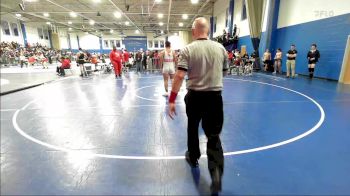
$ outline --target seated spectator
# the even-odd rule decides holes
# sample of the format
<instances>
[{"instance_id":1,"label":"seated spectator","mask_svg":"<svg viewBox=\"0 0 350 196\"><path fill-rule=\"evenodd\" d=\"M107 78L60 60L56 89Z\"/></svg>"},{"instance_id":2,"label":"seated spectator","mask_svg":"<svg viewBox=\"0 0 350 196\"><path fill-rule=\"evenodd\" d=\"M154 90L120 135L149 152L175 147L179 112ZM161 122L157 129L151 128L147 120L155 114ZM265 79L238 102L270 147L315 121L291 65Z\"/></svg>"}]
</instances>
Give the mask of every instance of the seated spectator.
<instances>
[{"instance_id":1,"label":"seated spectator","mask_svg":"<svg viewBox=\"0 0 350 196\"><path fill-rule=\"evenodd\" d=\"M69 63L71 63L69 59L70 58L67 58L61 57L61 66L57 67L56 72L57 70L58 75L63 76L65 76L65 72L64 69L70 69L71 64Z\"/></svg>"},{"instance_id":2,"label":"seated spectator","mask_svg":"<svg viewBox=\"0 0 350 196\"><path fill-rule=\"evenodd\" d=\"M230 49L228 52L229 65L231 66L233 62L233 57L234 55Z\"/></svg>"},{"instance_id":3,"label":"seated spectator","mask_svg":"<svg viewBox=\"0 0 350 196\"><path fill-rule=\"evenodd\" d=\"M44 70L45 68L48 69L47 62L48 60L47 59L42 52L39 52L37 58L38 58L38 62L40 62L40 63L43 67Z\"/></svg>"},{"instance_id":4,"label":"seated spectator","mask_svg":"<svg viewBox=\"0 0 350 196\"><path fill-rule=\"evenodd\" d=\"M97 66L99 62L97 56L94 54L92 55L91 56L90 62L95 65L95 71L97 71Z\"/></svg>"},{"instance_id":5,"label":"seated spectator","mask_svg":"<svg viewBox=\"0 0 350 196\"><path fill-rule=\"evenodd\" d=\"M244 65L248 64L249 60L250 62L249 56L246 51L245 51L243 55L242 54L242 58Z\"/></svg>"},{"instance_id":6,"label":"seated spectator","mask_svg":"<svg viewBox=\"0 0 350 196\"><path fill-rule=\"evenodd\" d=\"M21 67L22 69L24 64L25 64L27 68L28 66L28 65L26 61L26 58L23 51L21 51L20 54L19 58Z\"/></svg>"},{"instance_id":7,"label":"seated spectator","mask_svg":"<svg viewBox=\"0 0 350 196\"><path fill-rule=\"evenodd\" d=\"M34 66L34 65L36 62L36 58L35 54L31 54L29 58L28 59L28 64L32 66Z\"/></svg>"}]
</instances>

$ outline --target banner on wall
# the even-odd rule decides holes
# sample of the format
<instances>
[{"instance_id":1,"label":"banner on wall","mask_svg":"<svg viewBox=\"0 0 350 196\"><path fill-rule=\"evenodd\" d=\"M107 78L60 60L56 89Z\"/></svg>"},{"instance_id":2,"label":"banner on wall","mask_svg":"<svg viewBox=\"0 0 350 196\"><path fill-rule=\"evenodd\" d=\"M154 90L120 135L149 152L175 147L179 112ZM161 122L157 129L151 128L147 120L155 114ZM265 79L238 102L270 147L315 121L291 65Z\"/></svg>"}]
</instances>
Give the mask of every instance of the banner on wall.
<instances>
[{"instance_id":1,"label":"banner on wall","mask_svg":"<svg viewBox=\"0 0 350 196\"><path fill-rule=\"evenodd\" d=\"M133 52L134 51L138 51L141 47L144 51L147 50L147 37L145 36L129 36L124 38L123 43L126 49L129 51Z\"/></svg>"}]
</instances>

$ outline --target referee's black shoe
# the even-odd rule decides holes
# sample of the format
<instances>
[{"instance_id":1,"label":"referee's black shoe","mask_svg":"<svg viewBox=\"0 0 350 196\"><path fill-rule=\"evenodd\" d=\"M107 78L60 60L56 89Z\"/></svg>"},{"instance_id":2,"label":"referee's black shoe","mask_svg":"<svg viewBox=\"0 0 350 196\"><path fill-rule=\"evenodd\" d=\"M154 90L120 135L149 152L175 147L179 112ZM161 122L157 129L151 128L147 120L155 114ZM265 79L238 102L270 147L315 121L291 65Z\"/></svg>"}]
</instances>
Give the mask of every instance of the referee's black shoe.
<instances>
[{"instance_id":1,"label":"referee's black shoe","mask_svg":"<svg viewBox=\"0 0 350 196\"><path fill-rule=\"evenodd\" d=\"M218 168L215 168L212 172L211 174L212 182L210 189L211 189L212 194L214 194L214 195L219 193L220 191L221 193L222 187L221 176Z\"/></svg>"},{"instance_id":2,"label":"referee's black shoe","mask_svg":"<svg viewBox=\"0 0 350 196\"><path fill-rule=\"evenodd\" d=\"M198 167L199 166L198 161L198 159L193 160L193 159L190 158L190 153L187 151L186 150L185 156L186 160L191 167L194 168Z\"/></svg>"}]
</instances>

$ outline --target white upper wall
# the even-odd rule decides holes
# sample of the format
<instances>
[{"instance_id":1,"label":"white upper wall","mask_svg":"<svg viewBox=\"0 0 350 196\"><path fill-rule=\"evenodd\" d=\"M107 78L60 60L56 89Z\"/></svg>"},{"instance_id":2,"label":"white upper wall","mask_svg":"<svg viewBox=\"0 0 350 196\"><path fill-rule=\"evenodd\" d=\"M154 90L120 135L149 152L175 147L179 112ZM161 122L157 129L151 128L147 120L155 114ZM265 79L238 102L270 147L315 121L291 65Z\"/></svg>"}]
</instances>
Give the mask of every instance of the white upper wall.
<instances>
[{"instance_id":1,"label":"white upper wall","mask_svg":"<svg viewBox=\"0 0 350 196\"><path fill-rule=\"evenodd\" d=\"M70 37L71 48L74 49L79 49L77 38L77 34L75 33L69 33Z\"/></svg>"},{"instance_id":2,"label":"white upper wall","mask_svg":"<svg viewBox=\"0 0 350 196\"><path fill-rule=\"evenodd\" d=\"M214 7L214 17L216 17L216 30L213 35L215 37L217 36L222 35L224 29L226 29L227 30L225 25L226 21L226 11L229 7L229 0L219 0L215 2Z\"/></svg>"},{"instance_id":3,"label":"white upper wall","mask_svg":"<svg viewBox=\"0 0 350 196\"><path fill-rule=\"evenodd\" d=\"M7 21L9 25L11 30L10 31L11 35L7 35L3 33L2 29L2 25L0 25L0 41L10 42L14 41L19 43L23 45L24 44L22 32L19 20L14 17L10 15L4 15L2 16L1 17L1 21ZM19 35L17 36L14 35L11 27L11 23L16 23L17 25Z\"/></svg>"},{"instance_id":4,"label":"white upper wall","mask_svg":"<svg viewBox=\"0 0 350 196\"><path fill-rule=\"evenodd\" d=\"M85 50L86 49L100 49L99 37L90 34L80 33L79 36L79 43L81 48Z\"/></svg>"},{"instance_id":5,"label":"white upper wall","mask_svg":"<svg viewBox=\"0 0 350 196\"><path fill-rule=\"evenodd\" d=\"M350 13L350 0L281 0L280 3L278 24L278 28L280 28L294 25L309 22L331 17Z\"/></svg>"},{"instance_id":6,"label":"white upper wall","mask_svg":"<svg viewBox=\"0 0 350 196\"><path fill-rule=\"evenodd\" d=\"M165 45L165 36L160 36L155 38L153 33L148 33L146 34L147 38L147 45L148 49L153 50L159 50L164 49ZM163 44L163 48L162 46ZM159 47L156 47L157 46Z\"/></svg>"},{"instance_id":7,"label":"white upper wall","mask_svg":"<svg viewBox=\"0 0 350 196\"><path fill-rule=\"evenodd\" d=\"M47 24L46 26L42 25L25 24L26 31L27 37L27 42L31 45L38 43L45 46L50 47L50 40L48 39L41 39L39 36L38 32L38 28L43 28L47 30Z\"/></svg>"},{"instance_id":8,"label":"white upper wall","mask_svg":"<svg viewBox=\"0 0 350 196\"><path fill-rule=\"evenodd\" d=\"M237 28L240 30L236 31L239 33L239 37L250 35L250 29L248 19L242 20L243 0L235 0L234 5L234 18L233 23L237 25ZM266 1L264 10L263 25L262 32L266 31L268 15L268 11L270 0L264 0Z\"/></svg>"},{"instance_id":9,"label":"white upper wall","mask_svg":"<svg viewBox=\"0 0 350 196\"><path fill-rule=\"evenodd\" d=\"M67 32L63 30L59 30L58 32L60 45L61 49L67 49L69 48L68 41L68 36Z\"/></svg>"},{"instance_id":10,"label":"white upper wall","mask_svg":"<svg viewBox=\"0 0 350 196\"><path fill-rule=\"evenodd\" d=\"M235 0L234 5L234 16L233 23L237 25L238 31L237 29L237 33L239 33L239 37L246 36L250 34L250 30L249 26L248 19L242 20L242 16L243 2L245 0Z\"/></svg>"}]
</instances>

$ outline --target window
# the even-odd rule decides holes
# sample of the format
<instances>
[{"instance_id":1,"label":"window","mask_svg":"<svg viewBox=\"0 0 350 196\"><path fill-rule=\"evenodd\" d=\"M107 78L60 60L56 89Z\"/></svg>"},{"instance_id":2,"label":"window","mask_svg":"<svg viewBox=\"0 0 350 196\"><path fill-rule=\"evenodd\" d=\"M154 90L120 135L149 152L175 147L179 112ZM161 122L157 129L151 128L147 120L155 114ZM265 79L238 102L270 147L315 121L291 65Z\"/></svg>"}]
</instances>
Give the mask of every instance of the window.
<instances>
[{"instance_id":1,"label":"window","mask_svg":"<svg viewBox=\"0 0 350 196\"><path fill-rule=\"evenodd\" d=\"M43 30L42 28L38 28L37 31L38 29L38 35L40 39L44 39Z\"/></svg>"},{"instance_id":2,"label":"window","mask_svg":"<svg viewBox=\"0 0 350 196\"><path fill-rule=\"evenodd\" d=\"M10 35L10 30L9 25L7 21L1 21L1 23L3 34L8 35Z\"/></svg>"},{"instance_id":3,"label":"window","mask_svg":"<svg viewBox=\"0 0 350 196\"><path fill-rule=\"evenodd\" d=\"M121 43L120 40L115 40L116 42L116 47L119 48L121 47Z\"/></svg>"},{"instance_id":4,"label":"window","mask_svg":"<svg viewBox=\"0 0 350 196\"><path fill-rule=\"evenodd\" d=\"M225 23L225 27L228 27L228 22L229 12L229 8L227 8L226 11Z\"/></svg>"},{"instance_id":5,"label":"window","mask_svg":"<svg viewBox=\"0 0 350 196\"><path fill-rule=\"evenodd\" d=\"M18 27L16 23L11 23L11 28L14 36L19 36L19 34Z\"/></svg>"},{"instance_id":6,"label":"window","mask_svg":"<svg viewBox=\"0 0 350 196\"><path fill-rule=\"evenodd\" d=\"M242 11L241 20L246 20L247 19L247 15L246 6L245 0L241 0L244 2L242 2L243 6L242 7Z\"/></svg>"},{"instance_id":7,"label":"window","mask_svg":"<svg viewBox=\"0 0 350 196\"><path fill-rule=\"evenodd\" d=\"M164 41L160 41L160 48L164 48Z\"/></svg>"},{"instance_id":8,"label":"window","mask_svg":"<svg viewBox=\"0 0 350 196\"><path fill-rule=\"evenodd\" d=\"M110 46L111 48L115 46L114 40L110 40Z\"/></svg>"},{"instance_id":9,"label":"window","mask_svg":"<svg viewBox=\"0 0 350 196\"><path fill-rule=\"evenodd\" d=\"M149 48L153 48L153 41L148 41L148 46Z\"/></svg>"},{"instance_id":10,"label":"window","mask_svg":"<svg viewBox=\"0 0 350 196\"><path fill-rule=\"evenodd\" d=\"M109 48L109 44L108 40L104 40L104 46L105 48Z\"/></svg>"},{"instance_id":11,"label":"window","mask_svg":"<svg viewBox=\"0 0 350 196\"><path fill-rule=\"evenodd\" d=\"M213 31L215 34L216 30L217 18L218 17L214 17L214 27Z\"/></svg>"},{"instance_id":12,"label":"window","mask_svg":"<svg viewBox=\"0 0 350 196\"><path fill-rule=\"evenodd\" d=\"M154 48L159 48L159 44L158 41L154 41Z\"/></svg>"},{"instance_id":13,"label":"window","mask_svg":"<svg viewBox=\"0 0 350 196\"><path fill-rule=\"evenodd\" d=\"M44 38L47 40L49 39L48 30L47 29L43 29Z\"/></svg>"}]
</instances>

